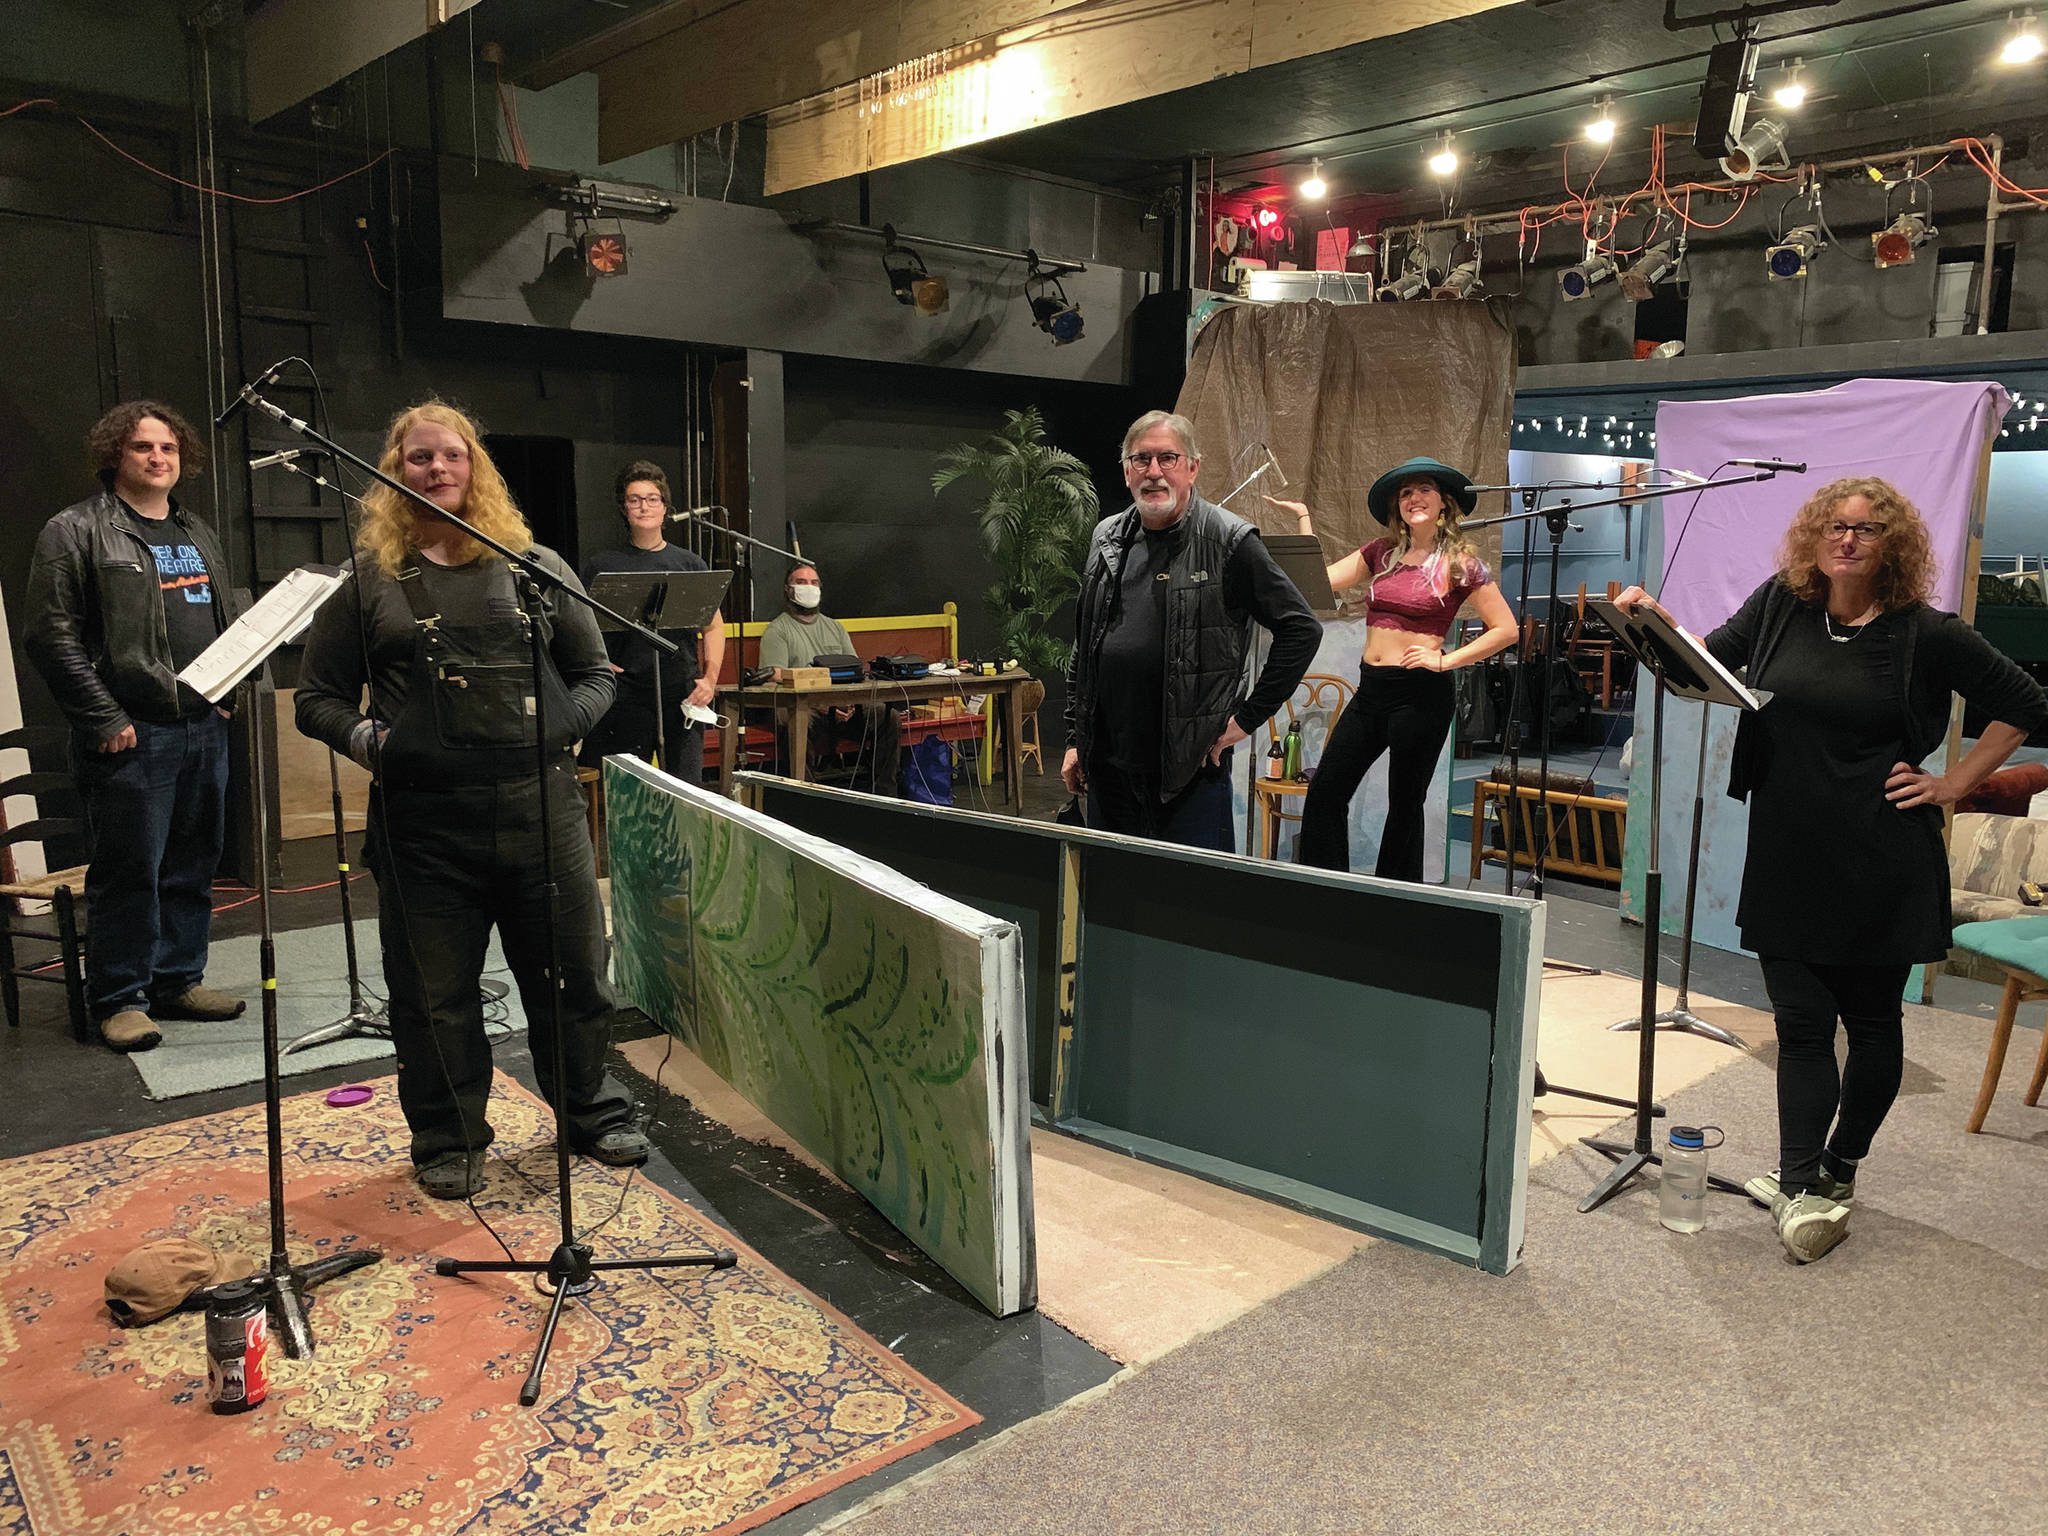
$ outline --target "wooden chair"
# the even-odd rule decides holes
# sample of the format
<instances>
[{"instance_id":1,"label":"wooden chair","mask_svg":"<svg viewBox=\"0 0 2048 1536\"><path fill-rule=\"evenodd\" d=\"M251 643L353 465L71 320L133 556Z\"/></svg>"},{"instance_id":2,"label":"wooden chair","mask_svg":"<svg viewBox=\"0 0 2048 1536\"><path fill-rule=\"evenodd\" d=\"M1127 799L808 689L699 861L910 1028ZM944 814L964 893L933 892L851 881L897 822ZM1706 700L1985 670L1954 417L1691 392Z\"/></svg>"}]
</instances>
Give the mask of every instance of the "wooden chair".
<instances>
[{"instance_id":1,"label":"wooden chair","mask_svg":"<svg viewBox=\"0 0 2048 1536\"><path fill-rule=\"evenodd\" d=\"M73 1037L85 1043L93 1038L84 995L82 910L87 866L83 865L24 877L18 870L14 850L33 844L45 847L51 839L83 837L82 823L75 817L51 817L41 814L41 800L55 798L76 803L76 787L68 773L31 771L0 781L0 807L12 796L38 796L38 815L19 826L7 827L0 808L0 962L0 992L10 1028L20 1027L19 982L25 980L59 983L64 986ZM0 735L0 751L61 748L67 737L63 731L23 728ZM57 959L24 965L17 946L24 943L55 946ZM24 901L51 903L52 915L23 914L21 906Z\"/></svg>"},{"instance_id":2,"label":"wooden chair","mask_svg":"<svg viewBox=\"0 0 2048 1536\"><path fill-rule=\"evenodd\" d=\"M1318 759L1329 732L1355 692L1354 684L1336 675L1306 674L1287 703L1285 724L1277 714L1266 723L1266 746L1283 739L1288 726L1301 721L1304 735L1303 767ZM1300 822L1300 812L1280 808L1305 797L1307 785L1301 782L1264 778L1266 757L1263 751L1252 760L1252 797L1261 819L1261 846L1264 858L1276 859L1281 821ZM1319 734L1312 734L1318 720L1322 726Z\"/></svg>"},{"instance_id":3,"label":"wooden chair","mask_svg":"<svg viewBox=\"0 0 2048 1536\"><path fill-rule=\"evenodd\" d=\"M1978 1094L1966 1124L1967 1133L1980 1133L1995 1094L2004 1064L2018 1007L2024 1002L2048 999L2048 919L2024 917L1960 924L1954 929L1954 945L1996 963L2005 973L2004 990L1993 1030ZM2032 1079L2022 1102L2028 1106L2037 1106L2044 1086L2048 1086L2048 1028L2045 1028Z\"/></svg>"},{"instance_id":4,"label":"wooden chair","mask_svg":"<svg viewBox=\"0 0 2048 1536\"><path fill-rule=\"evenodd\" d=\"M1045 774L1039 729L1038 713L1047 693L1043 684L1035 679L1019 687L1019 704L1021 719L1019 730L1019 762L1028 757L1035 760L1039 775Z\"/></svg>"}]
</instances>

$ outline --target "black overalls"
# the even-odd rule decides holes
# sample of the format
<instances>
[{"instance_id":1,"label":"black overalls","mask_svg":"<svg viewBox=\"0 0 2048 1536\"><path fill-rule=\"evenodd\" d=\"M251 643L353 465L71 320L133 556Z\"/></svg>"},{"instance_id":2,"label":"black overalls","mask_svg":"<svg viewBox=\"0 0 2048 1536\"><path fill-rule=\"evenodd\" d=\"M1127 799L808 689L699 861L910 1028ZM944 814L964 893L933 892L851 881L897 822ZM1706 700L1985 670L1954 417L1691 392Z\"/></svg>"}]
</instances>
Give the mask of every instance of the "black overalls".
<instances>
[{"instance_id":1,"label":"black overalls","mask_svg":"<svg viewBox=\"0 0 2048 1536\"><path fill-rule=\"evenodd\" d=\"M486 1110L493 1068L478 989L489 933L495 924L519 990L539 1085L551 1104L557 1100L546 969L548 955L529 641L509 565L492 561L504 595L491 597L486 624L442 623L414 565L396 577L416 620L415 647L404 705L381 749L366 859L379 881L381 937L400 1093L416 1165L491 1142ZM613 1001L605 979L605 941L592 844L570 752L573 718L566 690L547 650L544 613L543 680L550 745L547 801L552 820L566 1077L563 1107L571 1145L579 1149L630 1120L631 1100L603 1071Z\"/></svg>"}]
</instances>

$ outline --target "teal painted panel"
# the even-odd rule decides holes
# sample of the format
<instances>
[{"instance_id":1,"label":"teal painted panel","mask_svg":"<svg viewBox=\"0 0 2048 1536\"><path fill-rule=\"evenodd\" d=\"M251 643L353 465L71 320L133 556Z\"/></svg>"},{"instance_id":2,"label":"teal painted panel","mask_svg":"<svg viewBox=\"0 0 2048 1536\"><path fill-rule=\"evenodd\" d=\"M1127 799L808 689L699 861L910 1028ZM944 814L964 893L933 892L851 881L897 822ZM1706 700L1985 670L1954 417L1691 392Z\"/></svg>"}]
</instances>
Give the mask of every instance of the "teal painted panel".
<instances>
[{"instance_id":1,"label":"teal painted panel","mask_svg":"<svg viewBox=\"0 0 2048 1536\"><path fill-rule=\"evenodd\" d=\"M1012 1313L1034 1301L1021 950L1016 928L950 901L876 864L658 773L633 758L607 759L605 785L614 933L614 980L620 990L875 1206L993 1312Z\"/></svg>"},{"instance_id":2,"label":"teal painted panel","mask_svg":"<svg viewBox=\"0 0 2048 1536\"><path fill-rule=\"evenodd\" d=\"M1500 937L1497 914L1420 905L1386 885L1335 888L1275 873L1262 875L1253 898L1240 871L1192 865L1164 881L1154 860L1136 852L1089 849L1083 862L1084 907L1077 1011L1076 1114L1088 1120L1315 1186L1472 1239L1481 1231Z\"/></svg>"},{"instance_id":3,"label":"teal painted panel","mask_svg":"<svg viewBox=\"0 0 2048 1536\"><path fill-rule=\"evenodd\" d=\"M1042 823L902 803L748 774L765 810L795 826L836 836L957 896L1001 871L1037 870L1047 853L1064 847L1080 854L1081 945L1075 976L1075 1045L1068 1085L1074 1107L1055 1128L1494 1271L1509 1271L1520 1257L1543 925L1540 903L1337 875Z\"/></svg>"}]
</instances>

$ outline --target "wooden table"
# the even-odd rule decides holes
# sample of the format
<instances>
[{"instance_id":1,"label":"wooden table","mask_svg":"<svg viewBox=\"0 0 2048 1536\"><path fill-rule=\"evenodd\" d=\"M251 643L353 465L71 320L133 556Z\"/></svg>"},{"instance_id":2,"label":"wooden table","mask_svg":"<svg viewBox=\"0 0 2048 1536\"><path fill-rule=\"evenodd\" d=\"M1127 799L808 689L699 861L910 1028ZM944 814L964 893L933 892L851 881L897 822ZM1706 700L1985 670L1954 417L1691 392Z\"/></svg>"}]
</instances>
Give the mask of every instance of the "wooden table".
<instances>
[{"instance_id":1,"label":"wooden table","mask_svg":"<svg viewBox=\"0 0 2048 1536\"><path fill-rule=\"evenodd\" d=\"M984 694L1001 697L1003 712L1004 757L1010 805L1022 812L1020 687L1033 679L1028 671L1017 669L991 676L936 676L905 680L876 679L809 687L773 683L743 688L735 684L720 685L719 694L724 705L719 780L721 792L729 792L738 755L741 704L772 707L789 748L791 777L802 780L806 773L811 715L822 710Z\"/></svg>"}]
</instances>

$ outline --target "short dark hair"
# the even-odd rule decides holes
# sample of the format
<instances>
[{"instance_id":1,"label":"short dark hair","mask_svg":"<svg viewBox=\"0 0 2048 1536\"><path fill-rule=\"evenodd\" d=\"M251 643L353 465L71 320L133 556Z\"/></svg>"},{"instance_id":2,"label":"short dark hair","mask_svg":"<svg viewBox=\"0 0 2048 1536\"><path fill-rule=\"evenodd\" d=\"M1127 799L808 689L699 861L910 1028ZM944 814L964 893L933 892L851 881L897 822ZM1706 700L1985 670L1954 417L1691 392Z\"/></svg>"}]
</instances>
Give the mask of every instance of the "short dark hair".
<instances>
[{"instance_id":1,"label":"short dark hair","mask_svg":"<svg viewBox=\"0 0 2048 1536\"><path fill-rule=\"evenodd\" d=\"M615 499L622 513L628 488L632 483L640 481L656 484L665 504L672 504L673 499L669 482L664 470L652 461L636 460L625 466L619 473L615 482Z\"/></svg>"},{"instance_id":2,"label":"short dark hair","mask_svg":"<svg viewBox=\"0 0 2048 1536\"><path fill-rule=\"evenodd\" d=\"M144 399L122 402L104 413L85 435L85 446L100 480L110 486L126 445L141 420L151 418L162 420L175 436L179 449L181 477L202 473L206 460L206 445L183 416L174 409L156 400Z\"/></svg>"},{"instance_id":3,"label":"short dark hair","mask_svg":"<svg viewBox=\"0 0 2048 1536\"><path fill-rule=\"evenodd\" d=\"M808 570L815 576L819 575L817 566L813 563L806 560L790 566L785 576L785 586L792 585L798 572Z\"/></svg>"}]
</instances>

